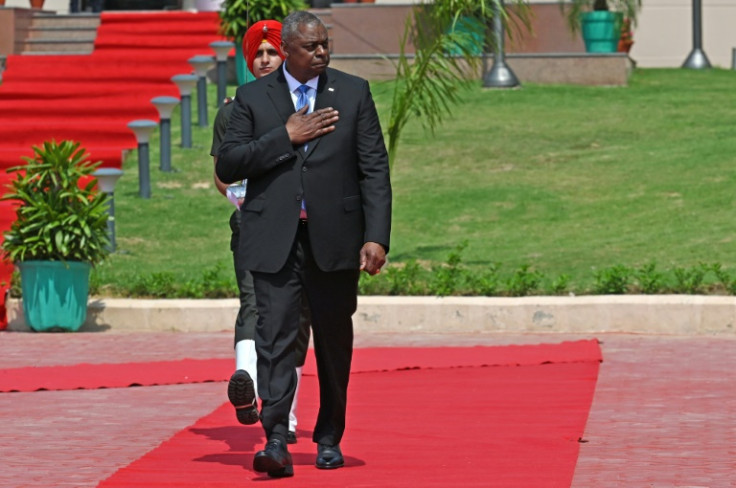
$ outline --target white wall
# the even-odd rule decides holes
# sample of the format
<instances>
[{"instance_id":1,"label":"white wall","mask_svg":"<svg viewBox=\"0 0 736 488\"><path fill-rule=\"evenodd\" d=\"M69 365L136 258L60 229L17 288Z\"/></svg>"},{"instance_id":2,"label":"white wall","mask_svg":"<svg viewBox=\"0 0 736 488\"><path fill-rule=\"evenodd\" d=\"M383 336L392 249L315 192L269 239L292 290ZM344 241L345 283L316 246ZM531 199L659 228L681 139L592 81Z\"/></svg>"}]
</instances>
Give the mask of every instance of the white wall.
<instances>
[{"instance_id":1,"label":"white wall","mask_svg":"<svg viewBox=\"0 0 736 488\"><path fill-rule=\"evenodd\" d=\"M631 51L631 57L642 67L680 67L692 49L692 0L643 0L643 6L634 35L635 42ZM732 60L732 49L736 47L736 0L702 0L702 35L703 49L712 65L725 68L731 68Z\"/></svg>"},{"instance_id":2,"label":"white wall","mask_svg":"<svg viewBox=\"0 0 736 488\"><path fill-rule=\"evenodd\" d=\"M680 67L692 49L692 0L642 0L643 6L639 16L639 21L634 33L634 44L630 54L640 67ZM736 47L736 0L702 0L702 17L703 49L713 66L731 68L732 62L732 49ZM416 3L421 0L376 0L376 3ZM558 3L558 0L530 0L530 3Z\"/></svg>"},{"instance_id":3,"label":"white wall","mask_svg":"<svg viewBox=\"0 0 736 488\"><path fill-rule=\"evenodd\" d=\"M692 49L692 0L643 0L643 6L634 35L634 44L630 54L640 67L680 67ZM732 62L732 49L736 47L736 0L702 0L703 36L703 49L713 66L731 68ZM59 13L68 13L69 0L46 0L43 10L53 10ZM6 7L29 7L29 0L6 0ZM421 0L376 0L376 3L397 4L416 3ZM557 3L557 0L538 0L531 3Z\"/></svg>"}]
</instances>

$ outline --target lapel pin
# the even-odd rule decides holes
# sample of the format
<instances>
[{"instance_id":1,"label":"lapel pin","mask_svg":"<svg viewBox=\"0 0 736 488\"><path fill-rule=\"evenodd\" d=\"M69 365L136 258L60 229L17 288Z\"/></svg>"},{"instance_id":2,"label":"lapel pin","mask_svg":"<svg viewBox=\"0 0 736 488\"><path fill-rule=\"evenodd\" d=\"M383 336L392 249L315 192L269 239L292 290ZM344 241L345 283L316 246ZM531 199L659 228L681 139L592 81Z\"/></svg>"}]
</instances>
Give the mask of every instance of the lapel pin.
<instances>
[{"instance_id":1,"label":"lapel pin","mask_svg":"<svg viewBox=\"0 0 736 488\"><path fill-rule=\"evenodd\" d=\"M333 92L334 92L334 88L328 88L328 91Z\"/></svg>"}]
</instances>

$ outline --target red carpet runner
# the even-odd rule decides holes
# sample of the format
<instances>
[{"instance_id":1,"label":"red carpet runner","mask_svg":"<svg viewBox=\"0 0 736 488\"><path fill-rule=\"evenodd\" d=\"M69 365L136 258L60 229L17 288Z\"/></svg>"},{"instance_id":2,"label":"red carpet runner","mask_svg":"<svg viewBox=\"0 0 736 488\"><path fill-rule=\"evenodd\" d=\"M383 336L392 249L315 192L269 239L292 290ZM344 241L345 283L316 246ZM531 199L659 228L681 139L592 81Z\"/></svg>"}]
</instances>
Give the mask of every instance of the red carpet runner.
<instances>
[{"instance_id":1,"label":"red carpet runner","mask_svg":"<svg viewBox=\"0 0 736 488\"><path fill-rule=\"evenodd\" d=\"M351 378L347 433L342 445L346 458L346 468L325 473L314 468L315 449L310 437L317 409L317 380L312 374L305 375L300 397L299 443L290 447L295 465L295 478L272 481L281 485L304 487L487 487L522 488L569 487L597 378L600 350L595 340L554 345L474 348L393 348L356 350L356 371ZM231 487L267 479L251 469L252 456L264 443L260 427L237 425L230 404L225 404L101 483L100 487Z\"/></svg>"},{"instance_id":2,"label":"red carpet runner","mask_svg":"<svg viewBox=\"0 0 736 488\"><path fill-rule=\"evenodd\" d=\"M0 190L3 194L10 176L4 170L24 163L21 156L32 156L31 146L52 139L70 139L80 141L93 161L102 160L105 167L121 167L123 150L135 149L137 145L134 135L127 127L127 122L142 118L158 120L158 114L150 99L157 96L178 96L178 90L170 79L173 75L193 72L187 60L197 54L214 54L208 44L222 38L218 35L219 21L216 12L143 12L139 13L102 13L93 55L72 56L8 56L0 91ZM6 325L4 299L12 268L7 262L0 266L0 329ZM14 212L6 202L0 202L0 240L14 218Z\"/></svg>"},{"instance_id":3,"label":"red carpet runner","mask_svg":"<svg viewBox=\"0 0 736 488\"><path fill-rule=\"evenodd\" d=\"M133 386L145 386L226 381L232 373L233 359L219 359L205 360L185 359L174 361L163 361L139 363L105 364L91 364L85 363L66 366L13 368L0 370L0 393L11 392L29 392L47 390L65 390L111 388L123 388Z\"/></svg>"},{"instance_id":4,"label":"red carpet runner","mask_svg":"<svg viewBox=\"0 0 736 488\"><path fill-rule=\"evenodd\" d=\"M0 392L29 392L45 390L63 390L112 388L221 381L227 381L232 372L232 359L184 360L125 363L81 364L57 366L10 368L0 370ZM407 369L526 365L557 363L585 362L600 359L599 347L595 341L577 341L551 345L486 347L458 348L382 348L356 349L351 367L353 373L388 371ZM317 375L311 349L304 370L304 375Z\"/></svg>"}]
</instances>

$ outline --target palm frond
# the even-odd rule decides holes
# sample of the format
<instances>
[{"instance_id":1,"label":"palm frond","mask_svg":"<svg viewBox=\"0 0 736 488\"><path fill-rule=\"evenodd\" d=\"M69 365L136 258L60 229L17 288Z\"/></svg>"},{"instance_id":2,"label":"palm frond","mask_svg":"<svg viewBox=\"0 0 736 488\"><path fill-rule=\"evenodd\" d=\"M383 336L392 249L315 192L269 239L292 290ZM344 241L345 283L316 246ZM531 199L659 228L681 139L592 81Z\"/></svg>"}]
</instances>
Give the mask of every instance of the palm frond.
<instances>
[{"instance_id":1,"label":"palm frond","mask_svg":"<svg viewBox=\"0 0 736 488\"><path fill-rule=\"evenodd\" d=\"M401 133L407 122L413 117L417 117L425 129L433 133L452 112L452 107L460 101L462 89L474 82L484 48L494 46L488 27L497 11L507 26L512 18L515 25L530 28L529 11L527 0L514 0L510 2L514 7L512 17L503 6L502 0L435 0L433 4L417 7L407 19L400 43L400 52L396 67L396 75L391 110L387 132L389 158L392 165L395 158ZM410 38L415 47L415 53L411 63L406 53L406 46Z\"/></svg>"}]
</instances>

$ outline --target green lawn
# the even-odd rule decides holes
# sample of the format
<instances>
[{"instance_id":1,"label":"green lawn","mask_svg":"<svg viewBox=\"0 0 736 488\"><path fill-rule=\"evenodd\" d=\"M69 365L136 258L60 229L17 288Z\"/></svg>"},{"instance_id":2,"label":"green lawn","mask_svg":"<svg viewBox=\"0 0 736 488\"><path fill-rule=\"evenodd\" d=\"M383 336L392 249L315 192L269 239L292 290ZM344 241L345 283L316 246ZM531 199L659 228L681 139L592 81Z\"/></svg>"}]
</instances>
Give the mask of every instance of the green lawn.
<instances>
[{"instance_id":1,"label":"green lawn","mask_svg":"<svg viewBox=\"0 0 736 488\"><path fill-rule=\"evenodd\" d=\"M527 265L550 281L563 274L570 276L569 291L586 292L592 288L596 271L621 264L634 269L654 261L662 272L719 262L728 272L734 269L733 251L736 168L736 72L722 70L696 71L676 70L635 70L628 87L601 87L526 85L517 91L470 89L437 134L426 134L415 120L407 126L393 165L394 215L390 264L397 269L414 260L426 269L444 262L458 245L467 242L460 261L473 272L482 273L497 264L502 276ZM143 280L183 282L204 281L232 282L228 220L232 205L219 195L212 184L211 129L194 127L194 148L173 150L173 173L158 172L158 138L151 140L153 196L149 201L137 197L138 179L135 153L126 159L116 194L118 252L97 270L95 279L103 294L128 293ZM386 129L392 83L373 83L373 91ZM178 120L174 120L172 141L179 142ZM215 86L210 87L210 100L214 100Z\"/></svg>"}]
</instances>

